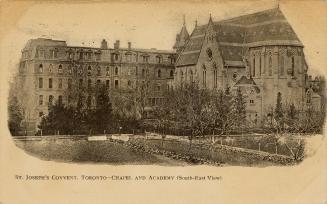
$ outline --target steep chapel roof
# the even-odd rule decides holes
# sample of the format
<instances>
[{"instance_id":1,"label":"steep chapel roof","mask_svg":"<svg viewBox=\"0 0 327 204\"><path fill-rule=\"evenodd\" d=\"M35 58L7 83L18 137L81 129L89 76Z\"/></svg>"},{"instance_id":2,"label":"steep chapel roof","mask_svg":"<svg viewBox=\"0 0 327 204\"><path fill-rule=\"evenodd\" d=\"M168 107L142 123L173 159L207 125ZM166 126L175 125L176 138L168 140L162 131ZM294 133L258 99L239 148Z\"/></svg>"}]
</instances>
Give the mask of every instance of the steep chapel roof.
<instances>
[{"instance_id":1,"label":"steep chapel roof","mask_svg":"<svg viewBox=\"0 0 327 204\"><path fill-rule=\"evenodd\" d=\"M285 17L282 13L279 8L276 8L255 13L237 17L231 19L214 22L213 21L214 29L217 35L216 39L224 61L226 65L231 64L243 64L242 58L249 47L254 47L266 45L286 45L303 46L291 26L287 21ZM208 24L199 26L194 29L184 50L180 55L177 61L176 66L196 65L201 49Z\"/></svg>"}]
</instances>

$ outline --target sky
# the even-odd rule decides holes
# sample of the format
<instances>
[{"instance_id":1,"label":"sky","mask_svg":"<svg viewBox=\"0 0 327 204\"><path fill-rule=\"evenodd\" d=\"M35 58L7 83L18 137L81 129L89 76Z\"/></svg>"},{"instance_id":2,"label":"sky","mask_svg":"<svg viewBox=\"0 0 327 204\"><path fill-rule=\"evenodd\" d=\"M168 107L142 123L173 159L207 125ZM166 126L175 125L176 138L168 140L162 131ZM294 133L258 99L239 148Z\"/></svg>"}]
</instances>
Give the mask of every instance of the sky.
<instances>
[{"instance_id":1,"label":"sky","mask_svg":"<svg viewBox=\"0 0 327 204\"><path fill-rule=\"evenodd\" d=\"M127 47L127 42L132 41L132 47L141 48L151 48L171 50L177 34L180 30L183 23L183 14L186 18L187 29L191 33L197 20L199 25L208 23L210 13L214 21L225 19L277 7L277 1L265 0L237 1L202 1L198 0L192 1L145 1L139 0L132 3L128 1L118 1L110 3L74 3L70 4L64 3L43 3L35 4L24 10L14 26L6 34L1 46L12 56L8 65L16 64L19 60L20 52L28 39L42 37L66 41L69 46L86 46L99 47L102 39L106 39L112 48L115 40L120 40L122 47ZM317 74L326 67L327 53L327 19L326 4L321 1L286 1L280 0L278 5L305 46L306 58L310 68L310 73Z\"/></svg>"}]
</instances>

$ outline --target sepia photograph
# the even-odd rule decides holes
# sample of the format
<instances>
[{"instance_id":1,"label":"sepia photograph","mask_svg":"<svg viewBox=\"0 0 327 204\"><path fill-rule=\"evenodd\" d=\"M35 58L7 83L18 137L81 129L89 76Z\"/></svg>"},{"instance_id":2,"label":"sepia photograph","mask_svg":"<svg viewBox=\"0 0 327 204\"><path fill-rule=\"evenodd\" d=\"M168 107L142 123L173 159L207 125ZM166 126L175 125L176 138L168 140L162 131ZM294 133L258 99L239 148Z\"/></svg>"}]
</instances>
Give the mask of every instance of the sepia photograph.
<instances>
[{"instance_id":1,"label":"sepia photograph","mask_svg":"<svg viewBox=\"0 0 327 204\"><path fill-rule=\"evenodd\" d=\"M1 33L1 47L8 52L2 55L1 59L5 73L2 77L7 91L1 94L6 115L1 115L7 129L9 141L14 145L15 151L20 151L39 162L51 162L51 165L86 166L93 168L121 167L130 169L151 166L159 168L198 168L204 171L207 167L217 172L229 168L263 169L276 168L298 168L307 160L313 159L324 142L326 111L326 12L326 1L255 0L257 1L131 1L93 2L51 1L44 3L2 3L2 19L9 24L10 13L17 9L18 13L10 30ZM124 175L98 176L52 176L45 174L40 175L26 174L26 180L106 180L137 181L142 179L179 181L184 180L206 181L223 180L221 175L152 175L148 177ZM16 181L25 177L15 175ZM326 166L325 156L322 164ZM271 203L290 203L280 201Z\"/></svg>"}]
</instances>

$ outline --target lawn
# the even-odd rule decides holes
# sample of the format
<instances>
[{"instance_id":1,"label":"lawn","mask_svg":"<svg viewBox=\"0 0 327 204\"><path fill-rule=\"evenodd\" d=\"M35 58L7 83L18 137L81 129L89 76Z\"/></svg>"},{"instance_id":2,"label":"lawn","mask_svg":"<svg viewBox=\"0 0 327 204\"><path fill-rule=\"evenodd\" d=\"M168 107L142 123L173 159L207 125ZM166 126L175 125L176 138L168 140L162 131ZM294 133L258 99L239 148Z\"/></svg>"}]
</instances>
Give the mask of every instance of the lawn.
<instances>
[{"instance_id":1,"label":"lawn","mask_svg":"<svg viewBox=\"0 0 327 204\"><path fill-rule=\"evenodd\" d=\"M174 161L172 161L168 158L164 158L160 156L154 155L147 153L134 150L124 145L119 143L115 143L108 141L94 141L80 140L62 139L60 140L50 140L28 141L16 141L16 145L25 150L29 154L43 160L48 160L66 162L91 163L125 164L142 164L140 165L154 164L165 165L170 163L174 165L184 165Z\"/></svg>"}]
</instances>

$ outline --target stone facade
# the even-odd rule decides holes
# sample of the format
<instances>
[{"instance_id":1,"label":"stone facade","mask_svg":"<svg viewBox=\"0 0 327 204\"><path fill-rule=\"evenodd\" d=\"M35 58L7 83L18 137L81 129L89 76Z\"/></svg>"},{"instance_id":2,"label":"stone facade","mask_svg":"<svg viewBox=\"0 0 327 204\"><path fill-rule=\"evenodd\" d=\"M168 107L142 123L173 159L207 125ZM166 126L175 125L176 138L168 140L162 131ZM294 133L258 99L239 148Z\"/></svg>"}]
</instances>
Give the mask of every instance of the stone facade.
<instances>
[{"instance_id":1,"label":"stone facade","mask_svg":"<svg viewBox=\"0 0 327 204\"><path fill-rule=\"evenodd\" d=\"M307 74L308 69L303 51L303 46L294 31L285 18L281 11L277 8L213 23L211 15L208 24L195 27L179 56L176 63L175 76L174 80L175 86L179 86L184 83L197 83L201 88L218 89L224 89L229 88L233 90L242 86L243 92L246 96L247 104L247 115L249 121L260 121L254 123L260 127L263 118L275 108L278 91L282 94L283 105L294 104L298 110L303 110L309 106L313 106L318 110L321 106L321 96L324 91L313 94Z\"/></svg>"},{"instance_id":2,"label":"stone facade","mask_svg":"<svg viewBox=\"0 0 327 204\"><path fill-rule=\"evenodd\" d=\"M87 87L92 87L99 83L104 83L111 90L119 90L136 91L142 84L146 83L149 91L147 98L147 106L152 106L158 103L162 100L164 92L172 85L175 60L176 56L174 51L167 51L152 49L136 49L131 47L131 43L128 43L128 48L121 48L119 40L114 43L114 48L108 48L107 42L103 40L100 48L83 47L67 46L66 42L48 39L38 38L29 40L22 52L16 86L18 97L21 101L26 116L25 121L28 125L30 130L35 130L41 116L48 113L48 103L60 102L65 104L69 103L69 97L65 92L77 83Z\"/></svg>"}]
</instances>

